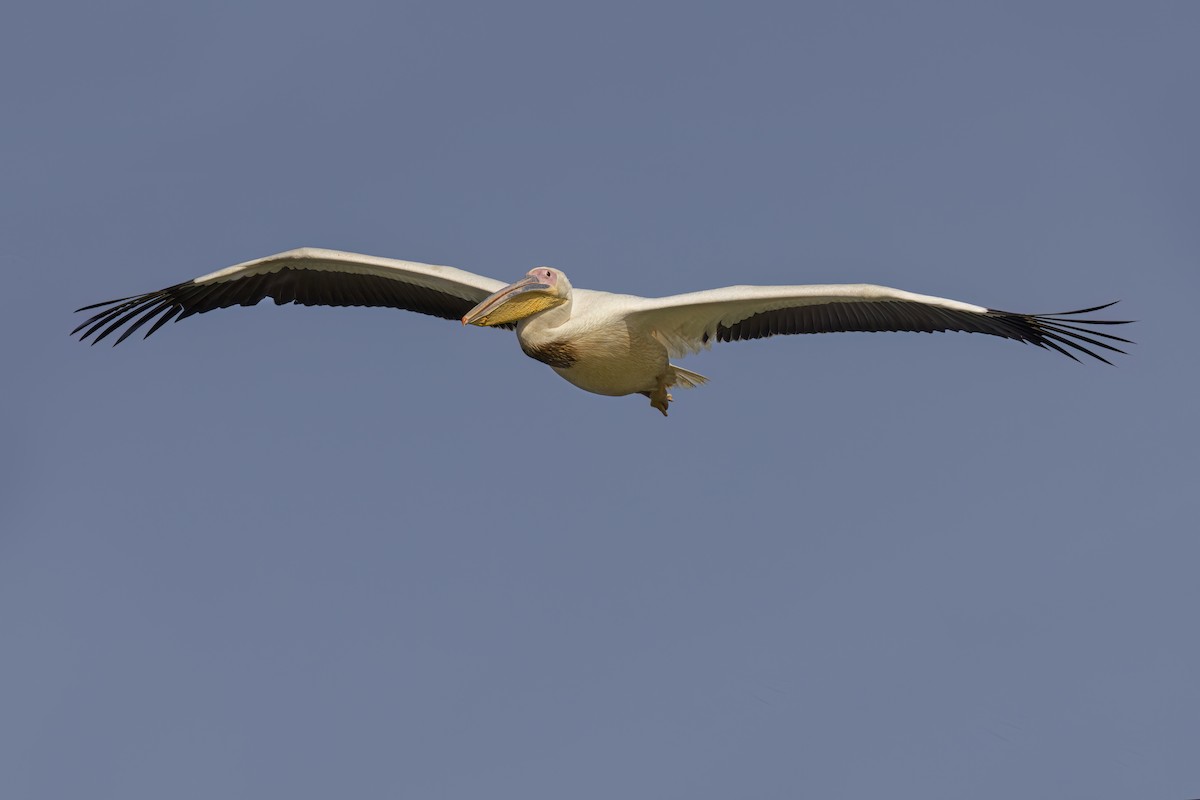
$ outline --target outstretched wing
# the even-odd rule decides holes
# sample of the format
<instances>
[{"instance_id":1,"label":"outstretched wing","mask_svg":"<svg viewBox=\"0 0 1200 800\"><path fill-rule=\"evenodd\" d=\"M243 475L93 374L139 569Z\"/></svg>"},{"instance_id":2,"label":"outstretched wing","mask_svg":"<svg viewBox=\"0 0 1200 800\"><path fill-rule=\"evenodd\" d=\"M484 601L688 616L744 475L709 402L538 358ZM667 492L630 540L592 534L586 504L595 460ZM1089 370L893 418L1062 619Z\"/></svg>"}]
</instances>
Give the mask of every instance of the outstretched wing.
<instances>
[{"instance_id":1,"label":"outstretched wing","mask_svg":"<svg viewBox=\"0 0 1200 800\"><path fill-rule=\"evenodd\" d=\"M1102 320L1080 317L1114 304L1051 314L1022 314L1000 311L967 303L868 284L839 284L795 286L736 286L642 301L629 315L629 323L647 326L676 358L700 350L715 341L732 341L801 333L905 331L923 332L958 331L995 335L1052 349L1078 361L1075 351L1111 364L1091 347L1118 353L1125 352L1109 342L1133 343L1129 340L1085 326L1125 325L1129 320Z\"/></svg>"},{"instance_id":2,"label":"outstretched wing","mask_svg":"<svg viewBox=\"0 0 1200 800\"><path fill-rule=\"evenodd\" d=\"M114 346L154 319L145 336L149 336L168 321L235 305L250 306L269 296L278 305L287 304L338 306L383 306L418 312L448 319L458 319L485 297L505 286L504 282L450 267L433 265L316 248L300 248L229 267L155 292L85 306L77 311L100 309L71 332L83 341L91 337L93 344L124 327Z\"/></svg>"}]
</instances>

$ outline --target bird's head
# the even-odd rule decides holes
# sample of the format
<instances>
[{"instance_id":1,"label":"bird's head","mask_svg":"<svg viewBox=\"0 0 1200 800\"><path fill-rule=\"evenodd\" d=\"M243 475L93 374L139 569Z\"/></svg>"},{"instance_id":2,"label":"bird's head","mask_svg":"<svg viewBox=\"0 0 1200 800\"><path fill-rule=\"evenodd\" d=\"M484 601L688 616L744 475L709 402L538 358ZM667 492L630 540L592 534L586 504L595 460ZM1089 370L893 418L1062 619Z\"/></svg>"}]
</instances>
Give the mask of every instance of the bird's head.
<instances>
[{"instance_id":1,"label":"bird's head","mask_svg":"<svg viewBox=\"0 0 1200 800\"><path fill-rule=\"evenodd\" d=\"M483 326L492 326L516 322L569 301L571 287L562 271L547 267L538 267L529 271L524 278L503 288L483 300L462 317L462 323Z\"/></svg>"}]
</instances>

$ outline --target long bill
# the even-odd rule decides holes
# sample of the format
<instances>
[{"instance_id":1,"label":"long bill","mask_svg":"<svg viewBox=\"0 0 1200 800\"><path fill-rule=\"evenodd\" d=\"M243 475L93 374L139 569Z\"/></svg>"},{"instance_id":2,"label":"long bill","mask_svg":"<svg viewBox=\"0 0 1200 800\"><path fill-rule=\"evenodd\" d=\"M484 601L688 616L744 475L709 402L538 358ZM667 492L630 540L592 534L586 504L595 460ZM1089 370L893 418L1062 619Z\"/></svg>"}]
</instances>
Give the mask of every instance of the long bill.
<instances>
[{"instance_id":1,"label":"long bill","mask_svg":"<svg viewBox=\"0 0 1200 800\"><path fill-rule=\"evenodd\" d=\"M462 323L483 326L503 324L521 319L554 304L554 300L544 293L552 288L531 275L503 288L483 300L462 317Z\"/></svg>"}]
</instances>

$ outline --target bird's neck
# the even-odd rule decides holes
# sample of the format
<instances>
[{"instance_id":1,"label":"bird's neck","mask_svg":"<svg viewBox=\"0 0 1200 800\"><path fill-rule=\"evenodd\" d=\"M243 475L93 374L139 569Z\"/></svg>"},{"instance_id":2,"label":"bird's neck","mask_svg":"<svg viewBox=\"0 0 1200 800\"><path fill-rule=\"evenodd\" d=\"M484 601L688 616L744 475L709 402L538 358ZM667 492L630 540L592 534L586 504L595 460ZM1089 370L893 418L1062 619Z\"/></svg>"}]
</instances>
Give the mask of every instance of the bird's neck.
<instances>
[{"instance_id":1,"label":"bird's neck","mask_svg":"<svg viewBox=\"0 0 1200 800\"><path fill-rule=\"evenodd\" d=\"M535 336L548 333L570 321L572 314L572 300L568 298L566 302L532 315L520 321L517 328L519 334L528 333Z\"/></svg>"}]
</instances>

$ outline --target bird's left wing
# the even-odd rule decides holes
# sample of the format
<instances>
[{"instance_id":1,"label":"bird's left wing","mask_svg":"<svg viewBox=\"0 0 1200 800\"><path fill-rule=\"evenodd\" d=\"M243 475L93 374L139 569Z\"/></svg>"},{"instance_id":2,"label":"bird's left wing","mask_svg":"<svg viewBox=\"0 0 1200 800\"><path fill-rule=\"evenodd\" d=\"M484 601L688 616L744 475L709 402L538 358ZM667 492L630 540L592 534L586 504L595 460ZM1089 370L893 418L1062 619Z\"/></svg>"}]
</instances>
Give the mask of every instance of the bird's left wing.
<instances>
[{"instance_id":1,"label":"bird's left wing","mask_svg":"<svg viewBox=\"0 0 1200 800\"><path fill-rule=\"evenodd\" d=\"M81 341L93 337L93 344L126 325L115 346L152 319L156 319L144 336L148 336L168 321L235 305L251 306L270 296L278 306L287 303L334 306L383 306L419 312L448 319L457 319L490 294L504 287L506 283L454 268L316 248L300 248L229 267L159 291L86 306L77 311L101 309L71 332L80 334Z\"/></svg>"},{"instance_id":2,"label":"bird's left wing","mask_svg":"<svg viewBox=\"0 0 1200 800\"><path fill-rule=\"evenodd\" d=\"M713 341L731 341L762 338L780 334L820 333L846 331L957 331L981 333L1017 340L1054 350L1078 361L1072 350L1111 364L1087 345L1118 353L1125 352L1100 339L1125 343L1129 340L1081 326L1124 324L1128 321L1101 320L1078 317L1113 304L1051 314L1022 314L999 311L972 304L868 284L784 286L736 286L660 298L644 299L627 315L630 323L648 327L675 358L709 347Z\"/></svg>"}]
</instances>

